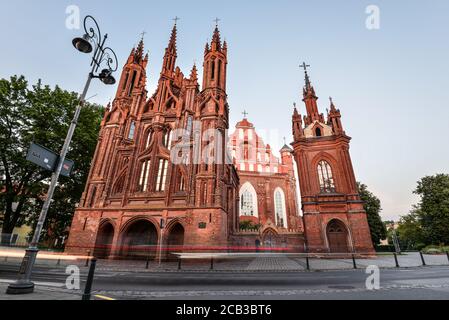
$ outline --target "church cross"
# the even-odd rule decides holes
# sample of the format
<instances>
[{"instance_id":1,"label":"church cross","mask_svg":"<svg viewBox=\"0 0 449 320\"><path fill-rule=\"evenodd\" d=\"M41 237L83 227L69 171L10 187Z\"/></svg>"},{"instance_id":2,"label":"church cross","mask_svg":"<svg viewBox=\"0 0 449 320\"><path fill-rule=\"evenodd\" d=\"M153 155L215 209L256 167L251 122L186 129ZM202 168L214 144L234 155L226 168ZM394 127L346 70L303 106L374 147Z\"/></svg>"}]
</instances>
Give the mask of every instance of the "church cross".
<instances>
[{"instance_id":1,"label":"church cross","mask_svg":"<svg viewBox=\"0 0 449 320\"><path fill-rule=\"evenodd\" d=\"M143 40L145 36L147 33L145 30L141 33L141 39Z\"/></svg>"},{"instance_id":2,"label":"church cross","mask_svg":"<svg viewBox=\"0 0 449 320\"><path fill-rule=\"evenodd\" d=\"M302 63L299 67L304 69L305 71L306 72L307 72L307 68L311 66L309 65L307 65L304 61L303 64Z\"/></svg>"},{"instance_id":3,"label":"church cross","mask_svg":"<svg viewBox=\"0 0 449 320\"><path fill-rule=\"evenodd\" d=\"M245 119L247 118L248 112L247 114L246 110L241 114L243 114Z\"/></svg>"},{"instance_id":4,"label":"church cross","mask_svg":"<svg viewBox=\"0 0 449 320\"><path fill-rule=\"evenodd\" d=\"M175 25L177 25L177 22L182 18L180 18L176 16L174 16L176 17L172 20L175 21Z\"/></svg>"},{"instance_id":5,"label":"church cross","mask_svg":"<svg viewBox=\"0 0 449 320\"><path fill-rule=\"evenodd\" d=\"M218 23L222 20L218 18L217 18L213 21L215 22L217 27L218 27Z\"/></svg>"}]
</instances>

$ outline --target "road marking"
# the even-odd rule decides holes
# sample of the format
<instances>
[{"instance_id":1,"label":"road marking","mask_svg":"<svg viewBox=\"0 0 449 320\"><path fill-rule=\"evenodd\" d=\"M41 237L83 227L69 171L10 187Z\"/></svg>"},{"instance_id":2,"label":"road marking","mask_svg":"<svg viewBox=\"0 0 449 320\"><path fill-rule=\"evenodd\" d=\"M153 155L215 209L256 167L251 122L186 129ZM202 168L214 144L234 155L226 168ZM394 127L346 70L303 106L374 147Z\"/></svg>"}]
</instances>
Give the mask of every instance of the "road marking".
<instances>
[{"instance_id":1,"label":"road marking","mask_svg":"<svg viewBox=\"0 0 449 320\"><path fill-rule=\"evenodd\" d=\"M95 297L100 299L112 301L117 300L106 296L100 295L95 295Z\"/></svg>"}]
</instances>

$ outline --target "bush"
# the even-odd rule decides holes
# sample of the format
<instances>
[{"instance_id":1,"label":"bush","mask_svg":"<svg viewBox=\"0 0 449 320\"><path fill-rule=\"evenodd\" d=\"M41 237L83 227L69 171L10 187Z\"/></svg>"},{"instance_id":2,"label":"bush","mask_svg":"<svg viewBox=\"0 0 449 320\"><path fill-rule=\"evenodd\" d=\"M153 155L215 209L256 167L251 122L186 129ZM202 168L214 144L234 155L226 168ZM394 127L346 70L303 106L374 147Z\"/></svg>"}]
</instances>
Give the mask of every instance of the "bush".
<instances>
[{"instance_id":1,"label":"bush","mask_svg":"<svg viewBox=\"0 0 449 320\"><path fill-rule=\"evenodd\" d=\"M449 246L444 246L431 245L424 247L421 251L426 254L442 254L449 251Z\"/></svg>"}]
</instances>

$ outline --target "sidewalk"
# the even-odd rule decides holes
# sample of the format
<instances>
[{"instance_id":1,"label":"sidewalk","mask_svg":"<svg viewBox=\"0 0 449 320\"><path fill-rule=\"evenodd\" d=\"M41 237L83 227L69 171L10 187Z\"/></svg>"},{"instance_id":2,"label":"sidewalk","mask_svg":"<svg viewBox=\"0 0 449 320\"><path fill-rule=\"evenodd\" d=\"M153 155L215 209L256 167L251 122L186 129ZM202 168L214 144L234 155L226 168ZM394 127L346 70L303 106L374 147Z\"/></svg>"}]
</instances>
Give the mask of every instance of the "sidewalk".
<instances>
[{"instance_id":1,"label":"sidewalk","mask_svg":"<svg viewBox=\"0 0 449 320\"><path fill-rule=\"evenodd\" d=\"M43 286L37 284L33 293L24 295L8 295L5 293L8 286L8 282L4 280L0 280L0 300L10 300L8 301L17 300L21 301L26 300L81 300L81 296L80 292L76 291L70 291L66 289L58 288Z\"/></svg>"},{"instance_id":2,"label":"sidewalk","mask_svg":"<svg viewBox=\"0 0 449 320\"><path fill-rule=\"evenodd\" d=\"M180 265L178 261L164 262L160 263L154 260L147 261L141 260L98 260L96 271L126 272L202 272L213 271L236 272L271 271L287 272L292 271L307 271L307 262L305 256L282 254L256 254L245 254L211 258L206 256L200 259L183 258ZM41 252L36 262L36 266L46 266L56 269L62 269L69 265L75 265L86 271L86 257L69 256L58 253ZM311 271L340 270L353 269L353 262L351 258L334 258L323 255L319 258L311 256L309 260L309 266ZM379 254L374 257L356 258L357 268L364 268L374 264L380 268L395 268L395 262L393 254ZM8 249L0 248L0 264L20 266L24 252L24 249ZM419 267L423 265L419 252L408 252L397 256L400 267ZM424 257L427 266L449 265L447 255L426 255Z\"/></svg>"}]
</instances>

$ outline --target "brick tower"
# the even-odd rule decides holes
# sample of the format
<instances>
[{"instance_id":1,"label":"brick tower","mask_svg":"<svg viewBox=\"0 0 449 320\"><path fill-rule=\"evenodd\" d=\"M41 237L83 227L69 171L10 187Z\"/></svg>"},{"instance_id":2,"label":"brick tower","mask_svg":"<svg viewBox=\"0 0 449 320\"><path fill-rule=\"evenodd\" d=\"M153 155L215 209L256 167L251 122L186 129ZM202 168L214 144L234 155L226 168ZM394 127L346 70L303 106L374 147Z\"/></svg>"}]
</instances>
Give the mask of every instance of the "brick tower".
<instances>
[{"instance_id":1,"label":"brick tower","mask_svg":"<svg viewBox=\"0 0 449 320\"><path fill-rule=\"evenodd\" d=\"M66 250L71 253L84 254L88 251L101 258L128 257L134 258L162 256L161 252L176 250L181 246L226 246L237 210L238 178L237 173L230 160L226 161L225 145L229 111L226 90L227 44L221 42L218 27L214 30L211 44L205 47L203 87L201 92L198 82L197 67L193 66L189 77L185 77L176 63L177 55L177 27L175 23L164 56L156 92L148 98L146 87L146 71L148 56L143 54L144 46L143 39L132 51L123 69L116 96L103 119L98 143L87 184L79 206L75 213ZM210 148L209 157L202 157Z\"/></svg>"},{"instance_id":2,"label":"brick tower","mask_svg":"<svg viewBox=\"0 0 449 320\"><path fill-rule=\"evenodd\" d=\"M350 137L346 135L342 125L340 111L335 106L331 99L330 108L326 120L323 114L318 112L317 97L307 72L307 67L304 63L305 75L305 86L303 90L303 101L305 105L307 115L302 118L295 105L293 117L294 156L297 164L302 204L304 229L307 247L310 252L373 252L373 247L366 215L363 205L357 190L356 181L349 152Z\"/></svg>"}]
</instances>

